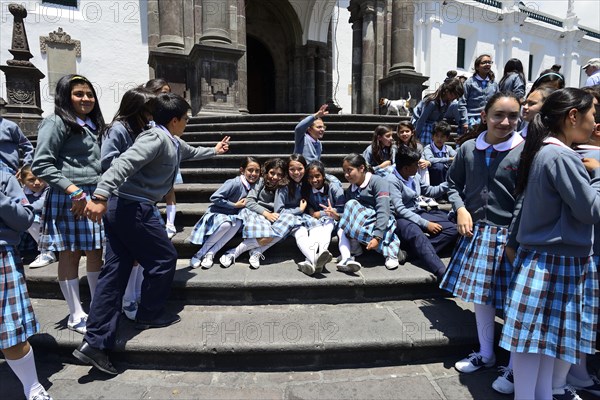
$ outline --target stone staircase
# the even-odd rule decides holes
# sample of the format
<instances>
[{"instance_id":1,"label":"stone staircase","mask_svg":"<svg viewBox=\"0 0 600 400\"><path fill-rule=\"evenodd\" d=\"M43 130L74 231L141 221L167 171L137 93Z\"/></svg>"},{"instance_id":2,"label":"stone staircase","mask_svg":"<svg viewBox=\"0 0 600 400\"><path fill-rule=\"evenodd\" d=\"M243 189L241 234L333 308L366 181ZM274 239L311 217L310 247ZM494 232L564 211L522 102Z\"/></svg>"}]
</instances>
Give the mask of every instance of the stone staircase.
<instances>
[{"instance_id":1,"label":"stone staircase","mask_svg":"<svg viewBox=\"0 0 600 400\"><path fill-rule=\"evenodd\" d=\"M263 160L275 156L286 157L293 149L293 128L303 115L258 115L192 118L183 138L193 145L212 146L225 135L232 136L229 154L209 160L183 163L181 172L185 183L176 187L178 232L173 240L180 257L168 307L182 315L182 322L168 328L138 332L123 316L117 347L112 355L118 366L126 365L170 369L248 369L263 370L308 369L348 366L417 363L450 355L462 355L476 344L475 322L469 305L450 298L438 288L433 275L409 263L394 271L385 270L382 256L374 253L361 256L362 270L354 275L337 272L333 261L319 276L309 277L298 271L295 262L302 259L293 239L288 239L270 249L260 269L250 270L245 255L227 270L216 265L208 270L188 268L189 257L199 248L186 240L194 224L208 208L210 195L227 179L236 176L243 156L254 155ZM56 264L37 270L26 269L29 290L34 298L34 308L42 324L42 334L31 338L36 350L64 354L66 362L76 361L69 355L81 340L81 336L65 329L67 312L56 278ZM374 128L380 124L396 125L400 118L368 115L332 115L326 117L327 131L324 138L323 160L330 171L344 181L341 170L342 157L351 152L361 152L369 145ZM82 298L88 298L83 262L80 270ZM334 238L330 250L337 256L337 243ZM237 236L226 249L236 245L241 238Z\"/></svg>"}]
</instances>

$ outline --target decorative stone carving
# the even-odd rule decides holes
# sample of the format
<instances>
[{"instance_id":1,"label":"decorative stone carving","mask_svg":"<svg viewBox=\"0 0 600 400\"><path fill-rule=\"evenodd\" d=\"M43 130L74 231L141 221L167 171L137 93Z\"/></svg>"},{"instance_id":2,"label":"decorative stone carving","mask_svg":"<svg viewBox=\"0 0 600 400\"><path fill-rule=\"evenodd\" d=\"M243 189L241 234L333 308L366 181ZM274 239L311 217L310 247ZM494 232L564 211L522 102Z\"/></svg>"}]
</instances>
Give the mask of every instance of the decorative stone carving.
<instances>
[{"instance_id":1,"label":"decorative stone carving","mask_svg":"<svg viewBox=\"0 0 600 400\"><path fill-rule=\"evenodd\" d=\"M65 32L62 27L59 27L57 31L49 33L49 36L44 36L40 37L40 50L42 54L47 53L48 44L57 44L70 46L74 46L75 52L77 57L81 57L81 42L78 40L73 40L70 35Z\"/></svg>"}]
</instances>

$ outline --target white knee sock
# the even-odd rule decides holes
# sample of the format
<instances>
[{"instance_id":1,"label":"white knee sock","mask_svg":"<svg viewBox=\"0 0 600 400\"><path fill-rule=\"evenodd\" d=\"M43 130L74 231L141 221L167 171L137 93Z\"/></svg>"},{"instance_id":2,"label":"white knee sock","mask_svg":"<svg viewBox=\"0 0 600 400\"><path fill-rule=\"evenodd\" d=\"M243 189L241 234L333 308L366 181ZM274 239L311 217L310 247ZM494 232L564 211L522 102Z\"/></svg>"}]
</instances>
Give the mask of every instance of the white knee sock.
<instances>
[{"instance_id":1,"label":"white knee sock","mask_svg":"<svg viewBox=\"0 0 600 400\"><path fill-rule=\"evenodd\" d=\"M167 205L166 208L166 213L167 219L166 224L169 225L174 225L174 222L176 214L176 205Z\"/></svg>"},{"instance_id":2,"label":"white knee sock","mask_svg":"<svg viewBox=\"0 0 600 400\"><path fill-rule=\"evenodd\" d=\"M96 272L91 272L87 271L87 276L88 284L90 289L91 299L93 301L95 291L97 284L98 278L100 274L100 271Z\"/></svg>"},{"instance_id":3,"label":"white knee sock","mask_svg":"<svg viewBox=\"0 0 600 400\"><path fill-rule=\"evenodd\" d=\"M536 384L535 397L537 399L548 399L552 398L552 381L554 365L554 358L549 356L544 355L540 355L540 365Z\"/></svg>"},{"instance_id":4,"label":"white knee sock","mask_svg":"<svg viewBox=\"0 0 600 400\"><path fill-rule=\"evenodd\" d=\"M83 310L81 305L79 293L79 279L73 279L66 281L59 281L59 285L62 293L64 297L68 304L70 317L69 318L70 322L78 321L82 318L86 316L86 314Z\"/></svg>"},{"instance_id":5,"label":"white knee sock","mask_svg":"<svg viewBox=\"0 0 600 400\"><path fill-rule=\"evenodd\" d=\"M329 223L322 225L318 226L310 230L309 233L310 240L319 244L318 253L328 250L330 244L331 238L331 234L334 227L333 222Z\"/></svg>"},{"instance_id":6,"label":"white knee sock","mask_svg":"<svg viewBox=\"0 0 600 400\"><path fill-rule=\"evenodd\" d=\"M137 264L132 267L132 269L128 281L123 298L123 302L130 303L136 301L136 289L138 274L138 269L141 267Z\"/></svg>"},{"instance_id":7,"label":"white knee sock","mask_svg":"<svg viewBox=\"0 0 600 400\"><path fill-rule=\"evenodd\" d=\"M351 256L350 246L350 242L349 240L342 229L339 229L337 233L338 235L339 241L338 245L341 256L342 261L345 260L349 259Z\"/></svg>"},{"instance_id":8,"label":"white knee sock","mask_svg":"<svg viewBox=\"0 0 600 400\"><path fill-rule=\"evenodd\" d=\"M544 399L552 399L552 392L553 358L544 355L531 353L521 353L511 352L511 358L513 361L514 386L515 400Z\"/></svg>"},{"instance_id":9,"label":"white knee sock","mask_svg":"<svg viewBox=\"0 0 600 400\"><path fill-rule=\"evenodd\" d=\"M135 292L135 298L138 303L140 302L141 298L141 291L142 285L144 278L144 271L143 267L139 264L138 265L138 269L137 271L138 273L136 281Z\"/></svg>"},{"instance_id":10,"label":"white knee sock","mask_svg":"<svg viewBox=\"0 0 600 400\"><path fill-rule=\"evenodd\" d=\"M480 352L483 358L488 360L494 356L494 328L495 310L492 305L488 305L474 304L475 315L477 324L477 328L480 345Z\"/></svg>"},{"instance_id":11,"label":"white knee sock","mask_svg":"<svg viewBox=\"0 0 600 400\"><path fill-rule=\"evenodd\" d=\"M23 358L16 360L12 360L6 359L6 361L15 374L21 382L23 386L26 398L29 399L40 393L44 389L38 380L36 367L34 357L33 349L31 347L30 350Z\"/></svg>"},{"instance_id":12,"label":"white knee sock","mask_svg":"<svg viewBox=\"0 0 600 400\"><path fill-rule=\"evenodd\" d=\"M316 259L316 255L318 251L318 243L310 240L308 231L306 227L300 227L294 234L295 239L298 247L302 253L311 264L314 264Z\"/></svg>"},{"instance_id":13,"label":"white knee sock","mask_svg":"<svg viewBox=\"0 0 600 400\"><path fill-rule=\"evenodd\" d=\"M257 240L252 238L253 239L246 239L242 242L235 248L233 253L236 260L239 256L245 252L253 249L259 247Z\"/></svg>"},{"instance_id":14,"label":"white knee sock","mask_svg":"<svg viewBox=\"0 0 600 400\"><path fill-rule=\"evenodd\" d=\"M580 362L577 364L572 365L569 371L569 375L581 380L587 380L591 378L587 369L587 356L585 353L581 353Z\"/></svg>"},{"instance_id":15,"label":"white knee sock","mask_svg":"<svg viewBox=\"0 0 600 400\"><path fill-rule=\"evenodd\" d=\"M552 389L556 389L564 387L567 383L567 376L571 367L573 364L563 360L556 358L554 361L554 365L552 377Z\"/></svg>"},{"instance_id":16,"label":"white knee sock","mask_svg":"<svg viewBox=\"0 0 600 400\"><path fill-rule=\"evenodd\" d=\"M223 223L207 240L202 247L196 254L199 259L208 253L216 254L220 249L224 247L226 243L230 241L235 235L241 226L241 221L236 221L236 223L232 224L228 222Z\"/></svg>"}]
</instances>

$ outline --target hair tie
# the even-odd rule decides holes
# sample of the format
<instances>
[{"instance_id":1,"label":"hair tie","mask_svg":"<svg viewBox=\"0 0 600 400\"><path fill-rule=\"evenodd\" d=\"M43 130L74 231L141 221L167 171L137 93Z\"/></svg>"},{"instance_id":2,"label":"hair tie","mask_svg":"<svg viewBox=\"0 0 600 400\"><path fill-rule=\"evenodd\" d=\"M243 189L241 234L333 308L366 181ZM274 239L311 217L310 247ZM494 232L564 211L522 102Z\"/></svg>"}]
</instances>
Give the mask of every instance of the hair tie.
<instances>
[{"instance_id":1,"label":"hair tie","mask_svg":"<svg viewBox=\"0 0 600 400\"><path fill-rule=\"evenodd\" d=\"M560 80L564 80L563 76L560 74L554 72L551 72L544 74L537 78L536 81L536 82L540 80L542 78L548 76L553 76L551 75L557 76Z\"/></svg>"}]
</instances>

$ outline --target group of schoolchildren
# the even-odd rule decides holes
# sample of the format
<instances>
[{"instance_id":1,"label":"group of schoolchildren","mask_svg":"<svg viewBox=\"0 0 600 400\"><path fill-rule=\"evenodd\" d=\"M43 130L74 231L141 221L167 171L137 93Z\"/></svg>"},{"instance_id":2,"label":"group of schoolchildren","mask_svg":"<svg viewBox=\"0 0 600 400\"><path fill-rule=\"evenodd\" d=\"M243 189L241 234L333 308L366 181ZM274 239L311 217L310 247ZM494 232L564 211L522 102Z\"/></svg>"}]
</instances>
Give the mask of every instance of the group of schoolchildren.
<instances>
[{"instance_id":1,"label":"group of schoolchildren","mask_svg":"<svg viewBox=\"0 0 600 400\"><path fill-rule=\"evenodd\" d=\"M499 346L511 352L510 361L493 384L495 390L523 399L578 399L572 385L600 396L600 382L586 370L586 354L594 353L599 293L596 267L600 264L600 240L594 241L593 229L600 230L600 130L594 119L599 90L564 89L564 79L557 71L543 73L527 96L489 89L495 85L489 56L477 57L474 75L463 84L451 75L440 88L417 106L414 123L400 122L396 140L390 127L378 126L364 155L350 154L343 159L342 171L349 185L346 189L320 162L326 105L296 126L294 153L286 159L272 158L261 164L255 157L244 157L239 176L229 180L211 196L211 206L195 226L189 241L201 246L189 266L211 268L217 253L241 230L243 242L223 254L218 262L227 269L245 252L250 251L250 266L258 269L267 249L291 235L305 258L297 268L308 276L320 273L333 258L329 248L333 232L337 235L340 256L336 268L349 274L359 271L362 265L355 259L365 248L383 254L387 269L394 269L411 257L437 276L441 286L463 300L474 303L480 350L457 362L456 369L467 374L495 364L493 328L497 309L502 310L505 320ZM165 309L177 258L168 219L166 226L156 206L174 188L182 161L204 159L228 152L229 136L210 149L190 146L180 139L188 121L189 103L170 92L167 82L156 80L127 92L112 123L105 127L92 83L81 75L69 75L58 80L54 113L42 121L38 133L38 144L29 168L20 168L12 153L4 148L0 173L0 247L2 258L2 300L1 347L7 362L21 381L28 399L50 399L37 380L33 352L26 339L39 329L26 289L23 267L17 248L20 234L30 228L36 217L39 224L32 231L37 238L42 264L58 256L58 282L69 308L67 328L85 335L74 356L108 374L118 374L107 354L114 346L121 311L140 329L166 327L181 319ZM460 138L458 151L447 145L451 127L443 120L452 106L460 126L477 125ZM91 301L89 315L80 306L78 269L80 257L85 254ZM455 241L458 233L460 238L447 268L437 254ZM431 198L449 200L454 217L432 207ZM28 197L16 181L17 170ZM522 77L506 79L512 86Z\"/></svg>"}]
</instances>

